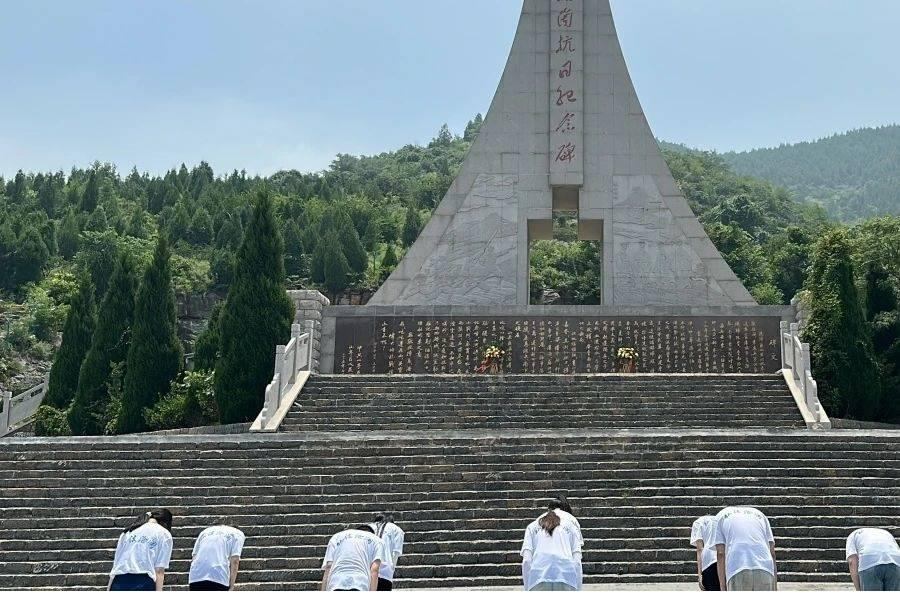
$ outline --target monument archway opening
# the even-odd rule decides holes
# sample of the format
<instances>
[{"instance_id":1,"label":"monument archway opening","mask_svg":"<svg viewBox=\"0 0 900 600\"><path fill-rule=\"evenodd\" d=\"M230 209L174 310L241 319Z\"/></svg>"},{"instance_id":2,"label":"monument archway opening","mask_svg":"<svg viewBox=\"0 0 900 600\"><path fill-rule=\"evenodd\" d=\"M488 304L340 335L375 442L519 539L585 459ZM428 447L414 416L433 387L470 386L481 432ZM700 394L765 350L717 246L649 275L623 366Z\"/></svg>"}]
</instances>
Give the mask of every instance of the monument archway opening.
<instances>
[{"instance_id":1,"label":"monument archway opening","mask_svg":"<svg viewBox=\"0 0 900 600\"><path fill-rule=\"evenodd\" d=\"M528 247L529 273L529 305L603 305L603 262L602 221L595 223L581 221L577 210L554 210L551 219L529 228L535 232L535 238L530 239ZM600 231L595 240L591 234L594 230Z\"/></svg>"}]
</instances>

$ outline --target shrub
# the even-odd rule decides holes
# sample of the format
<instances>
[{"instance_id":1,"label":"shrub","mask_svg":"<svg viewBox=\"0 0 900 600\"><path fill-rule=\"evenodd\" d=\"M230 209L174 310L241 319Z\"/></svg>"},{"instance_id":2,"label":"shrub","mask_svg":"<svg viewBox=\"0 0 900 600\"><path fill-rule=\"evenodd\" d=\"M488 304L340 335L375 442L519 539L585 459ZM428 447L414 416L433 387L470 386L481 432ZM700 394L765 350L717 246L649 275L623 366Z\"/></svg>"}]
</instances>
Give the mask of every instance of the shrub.
<instances>
[{"instance_id":1,"label":"shrub","mask_svg":"<svg viewBox=\"0 0 900 600\"><path fill-rule=\"evenodd\" d=\"M144 418L149 430L165 430L218 424L218 409L215 401L213 373L208 371L187 372L181 382L174 383L170 391L158 403L144 411Z\"/></svg>"},{"instance_id":2,"label":"shrub","mask_svg":"<svg viewBox=\"0 0 900 600\"><path fill-rule=\"evenodd\" d=\"M37 411L34 424L35 434L42 437L54 437L71 435L66 410L61 410L49 405L42 405Z\"/></svg>"}]
</instances>

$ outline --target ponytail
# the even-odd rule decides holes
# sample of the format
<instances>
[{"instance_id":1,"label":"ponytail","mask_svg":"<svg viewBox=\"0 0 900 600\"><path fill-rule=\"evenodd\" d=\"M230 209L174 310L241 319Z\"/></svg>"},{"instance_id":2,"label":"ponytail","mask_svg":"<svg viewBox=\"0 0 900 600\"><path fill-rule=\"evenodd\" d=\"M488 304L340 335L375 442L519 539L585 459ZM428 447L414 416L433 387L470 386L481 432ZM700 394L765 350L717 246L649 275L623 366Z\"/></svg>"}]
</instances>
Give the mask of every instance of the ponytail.
<instances>
[{"instance_id":1,"label":"ponytail","mask_svg":"<svg viewBox=\"0 0 900 600\"><path fill-rule=\"evenodd\" d=\"M161 508L148 511L139 516L132 524L124 529L122 533L128 533L148 523L150 519L154 519L160 525L169 531L171 531L172 519L172 513L167 509Z\"/></svg>"},{"instance_id":2,"label":"ponytail","mask_svg":"<svg viewBox=\"0 0 900 600\"><path fill-rule=\"evenodd\" d=\"M558 514L556 514L555 510L551 509L540 518L538 522L542 529L547 532L548 535L552 536L553 532L560 524L561 520Z\"/></svg>"},{"instance_id":3,"label":"ponytail","mask_svg":"<svg viewBox=\"0 0 900 600\"><path fill-rule=\"evenodd\" d=\"M375 533L379 538L383 537L384 531L387 525L394 522L393 513L383 511L376 514L374 518L374 522L377 526Z\"/></svg>"},{"instance_id":4,"label":"ponytail","mask_svg":"<svg viewBox=\"0 0 900 600\"><path fill-rule=\"evenodd\" d=\"M572 510L570 505L565 495L559 495L548 504L548 512L541 517L538 522L542 529L552 536L554 530L561 524L561 520L556 510L562 510L571 514Z\"/></svg>"}]
</instances>

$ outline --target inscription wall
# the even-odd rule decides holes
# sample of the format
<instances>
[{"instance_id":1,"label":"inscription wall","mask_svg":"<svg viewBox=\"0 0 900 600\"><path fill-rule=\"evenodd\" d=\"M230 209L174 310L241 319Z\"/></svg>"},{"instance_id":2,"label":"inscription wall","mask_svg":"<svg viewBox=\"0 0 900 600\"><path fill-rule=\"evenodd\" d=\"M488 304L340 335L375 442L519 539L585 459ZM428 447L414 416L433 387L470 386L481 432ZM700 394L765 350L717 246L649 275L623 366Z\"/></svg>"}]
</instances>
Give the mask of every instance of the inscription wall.
<instances>
[{"instance_id":1,"label":"inscription wall","mask_svg":"<svg viewBox=\"0 0 900 600\"><path fill-rule=\"evenodd\" d=\"M471 374L481 362L485 347L495 345L506 351L504 371L508 373L608 373L617 371L616 350L630 346L638 351L637 369L638 373L771 373L780 369L778 317L606 317L592 318L570 317L476 317L366 316L337 318L335 324L334 372L341 374Z\"/></svg>"}]
</instances>

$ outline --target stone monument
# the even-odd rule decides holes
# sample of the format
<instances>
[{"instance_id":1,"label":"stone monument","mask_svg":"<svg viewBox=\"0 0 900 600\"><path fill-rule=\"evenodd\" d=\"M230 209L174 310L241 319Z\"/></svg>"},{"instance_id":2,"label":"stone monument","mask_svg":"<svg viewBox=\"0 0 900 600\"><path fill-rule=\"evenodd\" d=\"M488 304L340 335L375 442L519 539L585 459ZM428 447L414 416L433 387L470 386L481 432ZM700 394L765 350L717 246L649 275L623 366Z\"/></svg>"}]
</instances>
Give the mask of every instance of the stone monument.
<instances>
[{"instance_id":1,"label":"stone monument","mask_svg":"<svg viewBox=\"0 0 900 600\"><path fill-rule=\"evenodd\" d=\"M674 182L637 99L617 37L608 0L525 0L507 66L480 132L453 183L420 236L391 275L366 306L330 306L322 310L321 372L351 374L474 373L492 345L504 349L503 373L606 373L620 369L617 358L620 348L637 352L635 367L640 373L771 373L780 367L780 322L792 320L792 307L758 305L717 251ZM602 291L598 306L529 306L529 249L532 241L552 238L554 212L577 213L579 239L602 244Z\"/></svg>"},{"instance_id":2,"label":"stone monument","mask_svg":"<svg viewBox=\"0 0 900 600\"><path fill-rule=\"evenodd\" d=\"M368 305L437 305L524 306L529 304L529 242L551 238L553 211L577 211L579 239L602 242L602 305L613 307L685 306L700 307L756 306L755 301L717 251L680 192L662 156L637 98L618 40L608 0L525 0L506 68L480 132L453 183L420 236Z\"/></svg>"}]
</instances>

